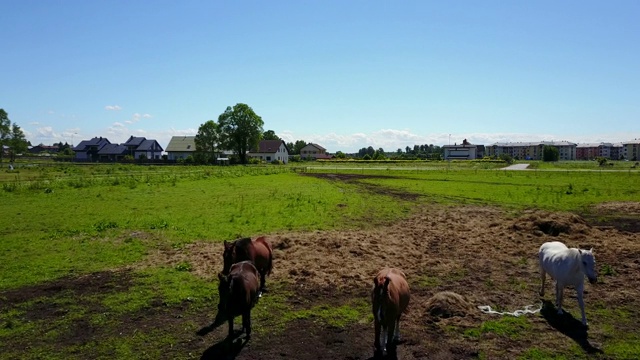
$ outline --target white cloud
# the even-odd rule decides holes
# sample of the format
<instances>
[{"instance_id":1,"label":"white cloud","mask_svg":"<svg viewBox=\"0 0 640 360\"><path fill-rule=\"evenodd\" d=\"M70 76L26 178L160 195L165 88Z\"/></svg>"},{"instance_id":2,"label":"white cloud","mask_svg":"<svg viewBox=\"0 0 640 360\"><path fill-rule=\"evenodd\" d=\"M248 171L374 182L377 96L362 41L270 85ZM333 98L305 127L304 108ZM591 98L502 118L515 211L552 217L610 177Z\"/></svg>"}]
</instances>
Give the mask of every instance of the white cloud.
<instances>
[{"instance_id":1,"label":"white cloud","mask_svg":"<svg viewBox=\"0 0 640 360\"><path fill-rule=\"evenodd\" d=\"M40 127L36 129L36 136L43 138L58 138L59 135L55 132L51 126L46 126L44 127Z\"/></svg>"},{"instance_id":2,"label":"white cloud","mask_svg":"<svg viewBox=\"0 0 640 360\"><path fill-rule=\"evenodd\" d=\"M107 105L106 107L105 105L105 110L110 111L118 111L122 109L119 105Z\"/></svg>"},{"instance_id":3,"label":"white cloud","mask_svg":"<svg viewBox=\"0 0 640 360\"><path fill-rule=\"evenodd\" d=\"M37 126L41 124L40 123L35 121L33 122L29 122L29 125L33 126Z\"/></svg>"},{"instance_id":4,"label":"white cloud","mask_svg":"<svg viewBox=\"0 0 640 360\"><path fill-rule=\"evenodd\" d=\"M142 119L149 119L153 117L153 116L147 113L143 114L138 113L134 113L131 119L125 121L125 123L130 124L136 123Z\"/></svg>"}]
</instances>

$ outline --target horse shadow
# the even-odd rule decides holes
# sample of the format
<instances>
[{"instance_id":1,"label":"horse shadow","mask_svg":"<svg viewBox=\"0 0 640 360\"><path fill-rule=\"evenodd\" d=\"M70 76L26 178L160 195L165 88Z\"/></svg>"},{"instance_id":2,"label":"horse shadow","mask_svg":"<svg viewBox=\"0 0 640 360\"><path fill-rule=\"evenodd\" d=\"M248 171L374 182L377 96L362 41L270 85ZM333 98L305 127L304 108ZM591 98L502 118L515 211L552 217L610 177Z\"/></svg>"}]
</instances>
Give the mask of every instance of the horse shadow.
<instances>
[{"instance_id":1,"label":"horse shadow","mask_svg":"<svg viewBox=\"0 0 640 360\"><path fill-rule=\"evenodd\" d=\"M225 323L226 319L227 320L225 315L224 315L220 312L218 312L215 318L213 323L200 329L195 333L199 336L204 336L216 329L218 327Z\"/></svg>"},{"instance_id":2,"label":"horse shadow","mask_svg":"<svg viewBox=\"0 0 640 360\"><path fill-rule=\"evenodd\" d=\"M213 345L204 351L201 357L201 360L216 360L220 359L231 360L235 359L247 343L249 341L245 338L234 338L232 339L224 339ZM218 312L213 323L200 329L195 333L199 336L204 336L211 332L220 326L226 323L227 318L220 312ZM236 331L236 336L242 332Z\"/></svg>"},{"instance_id":3,"label":"horse shadow","mask_svg":"<svg viewBox=\"0 0 640 360\"><path fill-rule=\"evenodd\" d=\"M204 351L200 359L203 360L219 360L223 359L228 360L232 360L236 358L248 341L246 338L231 340L224 339L215 344Z\"/></svg>"},{"instance_id":4,"label":"horse shadow","mask_svg":"<svg viewBox=\"0 0 640 360\"><path fill-rule=\"evenodd\" d=\"M574 341L583 348L583 350L589 354L603 353L602 349L592 346L588 339L588 328L583 325L581 321L575 318L568 312L564 311L562 315L557 314L557 310L554 304L548 300L544 300L541 311L540 312L549 324L557 330Z\"/></svg>"}]
</instances>

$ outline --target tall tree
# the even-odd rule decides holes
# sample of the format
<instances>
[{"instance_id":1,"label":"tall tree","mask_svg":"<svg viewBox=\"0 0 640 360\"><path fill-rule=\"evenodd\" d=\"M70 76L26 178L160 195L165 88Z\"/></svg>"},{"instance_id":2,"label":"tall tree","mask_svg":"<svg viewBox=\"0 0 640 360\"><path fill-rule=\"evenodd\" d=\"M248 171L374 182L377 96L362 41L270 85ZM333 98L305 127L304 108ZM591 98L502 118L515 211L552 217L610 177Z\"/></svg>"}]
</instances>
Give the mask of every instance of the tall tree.
<instances>
[{"instance_id":1,"label":"tall tree","mask_svg":"<svg viewBox=\"0 0 640 360\"><path fill-rule=\"evenodd\" d=\"M11 123L5 110L0 108L0 162L2 161L2 157L4 152L3 146L8 144L8 139L10 138L11 130Z\"/></svg>"},{"instance_id":2,"label":"tall tree","mask_svg":"<svg viewBox=\"0 0 640 360\"><path fill-rule=\"evenodd\" d=\"M559 159L559 152L557 147L549 145L544 145L543 150L543 161L546 162L558 161Z\"/></svg>"},{"instance_id":3,"label":"tall tree","mask_svg":"<svg viewBox=\"0 0 640 360\"><path fill-rule=\"evenodd\" d=\"M234 151L238 156L241 163L247 164L247 151L252 148L257 146L261 136L262 136L264 123L261 117L256 114L251 107L243 103L239 103L232 107L228 107L218 118L218 124L220 131L220 138L221 142L225 147Z\"/></svg>"},{"instance_id":4,"label":"tall tree","mask_svg":"<svg viewBox=\"0 0 640 360\"><path fill-rule=\"evenodd\" d=\"M202 124L201 124L196 135L195 139L196 151L199 153L204 155L204 161L210 161L215 158L215 152L219 150L220 138L220 130L218 124L212 120L210 120Z\"/></svg>"},{"instance_id":5,"label":"tall tree","mask_svg":"<svg viewBox=\"0 0 640 360\"><path fill-rule=\"evenodd\" d=\"M10 157L11 161L15 161L15 155L26 152L28 149L28 143L24 134L21 128L15 123L12 123L10 138L8 142L10 147Z\"/></svg>"},{"instance_id":6,"label":"tall tree","mask_svg":"<svg viewBox=\"0 0 640 360\"><path fill-rule=\"evenodd\" d=\"M262 138L264 140L281 140L281 138L277 136L273 130L268 130L263 133Z\"/></svg>"}]
</instances>

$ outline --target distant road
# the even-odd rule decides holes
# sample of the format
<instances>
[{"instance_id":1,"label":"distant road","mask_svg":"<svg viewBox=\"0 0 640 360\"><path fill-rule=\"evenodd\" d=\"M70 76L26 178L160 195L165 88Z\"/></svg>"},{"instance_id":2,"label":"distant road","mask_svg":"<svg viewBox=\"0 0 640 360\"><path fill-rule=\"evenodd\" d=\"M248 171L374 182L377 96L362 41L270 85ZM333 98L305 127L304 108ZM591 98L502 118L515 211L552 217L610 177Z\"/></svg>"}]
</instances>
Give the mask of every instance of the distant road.
<instances>
[{"instance_id":1,"label":"distant road","mask_svg":"<svg viewBox=\"0 0 640 360\"><path fill-rule=\"evenodd\" d=\"M527 170L529 164L515 164L504 168L501 168L501 170Z\"/></svg>"}]
</instances>

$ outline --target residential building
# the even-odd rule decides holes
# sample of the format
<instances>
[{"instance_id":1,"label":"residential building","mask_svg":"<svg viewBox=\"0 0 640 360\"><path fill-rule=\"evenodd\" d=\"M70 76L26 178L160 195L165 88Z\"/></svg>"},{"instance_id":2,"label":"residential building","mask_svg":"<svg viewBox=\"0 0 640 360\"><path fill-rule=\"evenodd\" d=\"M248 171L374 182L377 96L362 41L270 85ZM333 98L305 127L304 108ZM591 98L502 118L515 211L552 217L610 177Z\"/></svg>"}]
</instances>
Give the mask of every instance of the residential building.
<instances>
[{"instance_id":1,"label":"residential building","mask_svg":"<svg viewBox=\"0 0 640 360\"><path fill-rule=\"evenodd\" d=\"M478 158L478 146L469 143L465 138L461 144L454 143L454 145L443 145L442 147L444 150L444 160L472 160ZM483 148L484 151L484 145Z\"/></svg>"},{"instance_id":2,"label":"residential building","mask_svg":"<svg viewBox=\"0 0 640 360\"><path fill-rule=\"evenodd\" d=\"M619 158L611 155L617 153L614 149L613 143L587 143L583 144L578 144L576 147L576 160L593 160L599 157L603 157L609 159L613 159L617 160Z\"/></svg>"},{"instance_id":3,"label":"residential building","mask_svg":"<svg viewBox=\"0 0 640 360\"><path fill-rule=\"evenodd\" d=\"M286 144L283 140L263 140L259 142L257 149L254 149L248 153L248 156L252 158L257 158L264 161L269 162L276 160L282 161L284 164L288 163L289 154L289 150Z\"/></svg>"},{"instance_id":4,"label":"residential building","mask_svg":"<svg viewBox=\"0 0 640 360\"><path fill-rule=\"evenodd\" d=\"M126 147L128 151L127 155L131 155L135 159L160 159L163 149L156 140L148 139L144 137L137 137L131 136L126 142L121 145Z\"/></svg>"},{"instance_id":5,"label":"residential building","mask_svg":"<svg viewBox=\"0 0 640 360\"><path fill-rule=\"evenodd\" d=\"M82 141L72 149L75 153L74 160L79 161L90 161L94 162L99 160L99 156L98 153L100 149L106 145L111 144L107 138L99 137L95 137L87 141L86 139Z\"/></svg>"},{"instance_id":6,"label":"residential building","mask_svg":"<svg viewBox=\"0 0 640 360\"><path fill-rule=\"evenodd\" d=\"M58 152L60 147L56 146L52 146L40 144L38 145L29 147L28 151L33 154L39 154L46 153L53 154Z\"/></svg>"},{"instance_id":7,"label":"residential building","mask_svg":"<svg viewBox=\"0 0 640 360\"><path fill-rule=\"evenodd\" d=\"M632 161L640 161L640 139L635 139L630 141L624 142L622 143L623 149L623 155L624 159Z\"/></svg>"},{"instance_id":8,"label":"residential building","mask_svg":"<svg viewBox=\"0 0 640 360\"><path fill-rule=\"evenodd\" d=\"M195 136L173 136L168 144L166 149L168 160L174 160L185 159L189 156L194 156L196 149L195 140Z\"/></svg>"},{"instance_id":9,"label":"residential building","mask_svg":"<svg viewBox=\"0 0 640 360\"><path fill-rule=\"evenodd\" d=\"M130 154L130 150L125 146L121 144L107 144L101 148L98 152L98 161L108 161L112 162L124 160L124 157Z\"/></svg>"},{"instance_id":10,"label":"residential building","mask_svg":"<svg viewBox=\"0 0 640 360\"><path fill-rule=\"evenodd\" d=\"M309 143L300 150L300 156L302 159L306 159L310 158L315 159L329 159L332 157L327 153L325 148L317 144L313 143Z\"/></svg>"},{"instance_id":11,"label":"residential building","mask_svg":"<svg viewBox=\"0 0 640 360\"><path fill-rule=\"evenodd\" d=\"M548 142L544 141L542 142L528 142L506 143L496 143L487 147L487 155L498 157L503 154L509 154L513 159L528 160L543 160L543 150L545 145L553 146L557 148L559 153L559 160L576 160L576 148L577 144L565 141L554 141Z\"/></svg>"}]
</instances>

